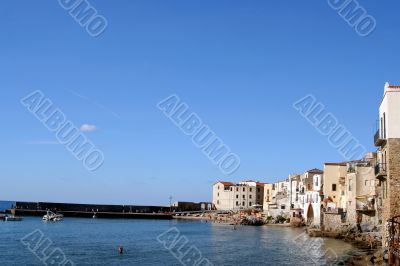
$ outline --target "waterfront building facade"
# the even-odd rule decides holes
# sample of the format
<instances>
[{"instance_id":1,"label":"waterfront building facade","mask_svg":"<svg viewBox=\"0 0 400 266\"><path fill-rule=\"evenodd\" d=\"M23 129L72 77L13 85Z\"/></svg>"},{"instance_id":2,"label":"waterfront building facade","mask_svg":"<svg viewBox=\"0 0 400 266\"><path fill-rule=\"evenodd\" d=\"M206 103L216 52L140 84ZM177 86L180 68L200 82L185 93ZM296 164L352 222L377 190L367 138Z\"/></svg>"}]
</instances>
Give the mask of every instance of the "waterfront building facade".
<instances>
[{"instance_id":1,"label":"waterfront building facade","mask_svg":"<svg viewBox=\"0 0 400 266\"><path fill-rule=\"evenodd\" d=\"M347 173L347 161L342 163L325 163L324 166L323 183L324 181L323 190L324 202L324 206L327 211L335 211L339 209L344 209L346 200L345 193L345 181Z\"/></svg>"},{"instance_id":2,"label":"waterfront building facade","mask_svg":"<svg viewBox=\"0 0 400 266\"><path fill-rule=\"evenodd\" d=\"M312 181L312 186L307 189L305 197L306 201L304 207L304 217L307 224L311 226L320 227L322 218L321 217L321 212L323 207L322 204L322 196L323 178L323 174L321 170L319 173L314 173L307 178Z\"/></svg>"},{"instance_id":3,"label":"waterfront building facade","mask_svg":"<svg viewBox=\"0 0 400 266\"><path fill-rule=\"evenodd\" d=\"M270 216L274 217L281 216L289 218L290 217L290 213L289 190L289 180L285 180L283 181L277 182L273 184L272 197L272 201L269 205L267 212L267 215Z\"/></svg>"},{"instance_id":4,"label":"waterfront building facade","mask_svg":"<svg viewBox=\"0 0 400 266\"><path fill-rule=\"evenodd\" d=\"M300 174L290 174L289 177L288 193L289 199L290 209L291 213L291 217L302 217L303 214L304 200L301 195L304 194L304 187L302 183L301 176Z\"/></svg>"},{"instance_id":5,"label":"waterfront building facade","mask_svg":"<svg viewBox=\"0 0 400 266\"><path fill-rule=\"evenodd\" d=\"M237 184L231 182L219 181L213 185L213 204L217 210L239 210L253 208L258 208L262 209L263 200L264 196L264 183L253 181L243 181Z\"/></svg>"},{"instance_id":6,"label":"waterfront building facade","mask_svg":"<svg viewBox=\"0 0 400 266\"><path fill-rule=\"evenodd\" d=\"M380 186L382 197L382 218L385 225L387 221L393 217L400 215L400 129L400 86L395 86L385 83L384 94L379 109L378 131L376 133L374 137L375 146L378 146L377 163L375 166L375 174ZM387 240L389 232L384 225L383 234L383 245L384 247L388 245Z\"/></svg>"},{"instance_id":7,"label":"waterfront building facade","mask_svg":"<svg viewBox=\"0 0 400 266\"><path fill-rule=\"evenodd\" d=\"M273 191L275 187L273 184L265 183L264 186L264 196L263 209L265 213L267 213L270 205L271 203L272 205Z\"/></svg>"},{"instance_id":8,"label":"waterfront building facade","mask_svg":"<svg viewBox=\"0 0 400 266\"><path fill-rule=\"evenodd\" d=\"M374 168L376 161L376 153L370 153L361 161L348 163L346 181L346 190L345 194L347 199L346 204L346 221L350 224L359 224L363 231L370 231L374 227L379 224L379 216L380 210L378 204L379 200L378 187L375 177Z\"/></svg>"}]
</instances>

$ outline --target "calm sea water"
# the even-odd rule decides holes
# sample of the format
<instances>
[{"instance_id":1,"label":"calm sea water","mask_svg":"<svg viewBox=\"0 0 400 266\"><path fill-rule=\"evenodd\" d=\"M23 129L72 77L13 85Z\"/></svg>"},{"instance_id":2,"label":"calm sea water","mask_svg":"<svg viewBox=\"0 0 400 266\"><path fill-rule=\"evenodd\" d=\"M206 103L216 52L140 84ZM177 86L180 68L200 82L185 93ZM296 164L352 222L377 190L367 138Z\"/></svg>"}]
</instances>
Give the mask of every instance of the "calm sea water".
<instances>
[{"instance_id":1,"label":"calm sea water","mask_svg":"<svg viewBox=\"0 0 400 266\"><path fill-rule=\"evenodd\" d=\"M0 201L0 211L5 211L3 210L10 209L14 204L15 206L15 202L9 201Z\"/></svg>"},{"instance_id":2,"label":"calm sea water","mask_svg":"<svg viewBox=\"0 0 400 266\"><path fill-rule=\"evenodd\" d=\"M39 228L53 243L49 249L59 248L65 253L66 257L78 265L182 265L170 251L157 241L157 236L172 228L176 228L174 232L178 231L189 240L188 247L193 245L210 261L215 265L312 265L312 259L322 255L328 250L335 252L338 256L342 256L352 249L351 245L332 239L318 239L319 244L313 239L303 242L293 241L304 231L290 228L272 227L238 227L235 231L232 226L194 221L125 220L91 219L65 218L63 222L53 223L43 222L40 217L25 217L23 222L0 222L0 265L45 265L24 246L19 239ZM123 245L125 249L125 255L119 255L117 251L119 245ZM308 249L312 251L303 252Z\"/></svg>"}]
</instances>

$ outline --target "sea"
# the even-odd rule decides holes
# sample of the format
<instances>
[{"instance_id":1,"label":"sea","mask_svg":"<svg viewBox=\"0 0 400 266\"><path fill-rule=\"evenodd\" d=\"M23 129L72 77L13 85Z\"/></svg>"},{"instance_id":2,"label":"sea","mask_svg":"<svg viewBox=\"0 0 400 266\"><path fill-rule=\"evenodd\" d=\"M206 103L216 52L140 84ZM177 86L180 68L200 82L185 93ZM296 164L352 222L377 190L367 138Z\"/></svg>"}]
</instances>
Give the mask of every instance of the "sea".
<instances>
[{"instance_id":1,"label":"sea","mask_svg":"<svg viewBox=\"0 0 400 266\"><path fill-rule=\"evenodd\" d=\"M0 222L0 265L159 265L197 265L201 266L212 265L326 265L341 264L355 247L339 240L320 238L310 238L305 234L303 229L298 229L276 226L235 226L202 221L176 220L133 220L66 218L62 221L56 222L48 222L42 221L41 217L25 217L22 222ZM123 246L123 253L118 252Z\"/></svg>"},{"instance_id":2,"label":"sea","mask_svg":"<svg viewBox=\"0 0 400 266\"><path fill-rule=\"evenodd\" d=\"M14 204L15 206L15 202L11 201L0 201L0 212L7 210L5 209L10 209Z\"/></svg>"}]
</instances>

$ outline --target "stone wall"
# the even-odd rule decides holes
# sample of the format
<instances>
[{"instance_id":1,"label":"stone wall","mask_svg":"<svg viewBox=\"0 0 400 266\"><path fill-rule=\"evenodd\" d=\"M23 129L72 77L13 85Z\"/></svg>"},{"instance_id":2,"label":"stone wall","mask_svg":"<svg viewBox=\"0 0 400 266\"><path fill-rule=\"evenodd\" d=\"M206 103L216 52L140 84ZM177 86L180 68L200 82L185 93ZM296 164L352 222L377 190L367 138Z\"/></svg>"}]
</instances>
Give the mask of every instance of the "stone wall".
<instances>
[{"instance_id":1,"label":"stone wall","mask_svg":"<svg viewBox=\"0 0 400 266\"><path fill-rule=\"evenodd\" d=\"M383 211L382 216L384 225L391 217L400 215L400 139L388 139L386 146L382 149L383 153L386 149L387 155L387 187L388 191L387 194L387 198L383 200ZM383 239L387 239L387 232L383 232ZM383 243L384 245L387 243Z\"/></svg>"},{"instance_id":2,"label":"stone wall","mask_svg":"<svg viewBox=\"0 0 400 266\"><path fill-rule=\"evenodd\" d=\"M324 213L324 223L324 230L328 232L340 232L340 231L342 227L342 223L341 214L333 213Z\"/></svg>"}]
</instances>

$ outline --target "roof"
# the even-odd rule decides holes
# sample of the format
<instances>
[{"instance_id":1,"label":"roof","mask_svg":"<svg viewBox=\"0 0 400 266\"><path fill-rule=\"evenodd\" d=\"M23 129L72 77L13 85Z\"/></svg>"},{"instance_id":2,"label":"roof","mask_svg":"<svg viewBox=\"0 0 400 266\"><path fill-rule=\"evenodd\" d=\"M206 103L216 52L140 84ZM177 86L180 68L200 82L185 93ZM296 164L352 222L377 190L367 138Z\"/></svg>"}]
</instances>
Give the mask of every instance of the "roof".
<instances>
[{"instance_id":1,"label":"roof","mask_svg":"<svg viewBox=\"0 0 400 266\"><path fill-rule=\"evenodd\" d=\"M315 168L310 170L306 171L309 172L315 173L313 172L323 173L323 170L322 170Z\"/></svg>"},{"instance_id":2,"label":"roof","mask_svg":"<svg viewBox=\"0 0 400 266\"><path fill-rule=\"evenodd\" d=\"M347 162L341 162L339 163L326 163L323 165L327 165L340 166L347 166Z\"/></svg>"},{"instance_id":3,"label":"roof","mask_svg":"<svg viewBox=\"0 0 400 266\"><path fill-rule=\"evenodd\" d=\"M214 184L221 183L225 186L235 186L236 184L231 182L223 181L219 181Z\"/></svg>"},{"instance_id":4,"label":"roof","mask_svg":"<svg viewBox=\"0 0 400 266\"><path fill-rule=\"evenodd\" d=\"M395 89L400 89L400 85L389 85L388 83L386 84L385 85L386 88Z\"/></svg>"}]
</instances>

